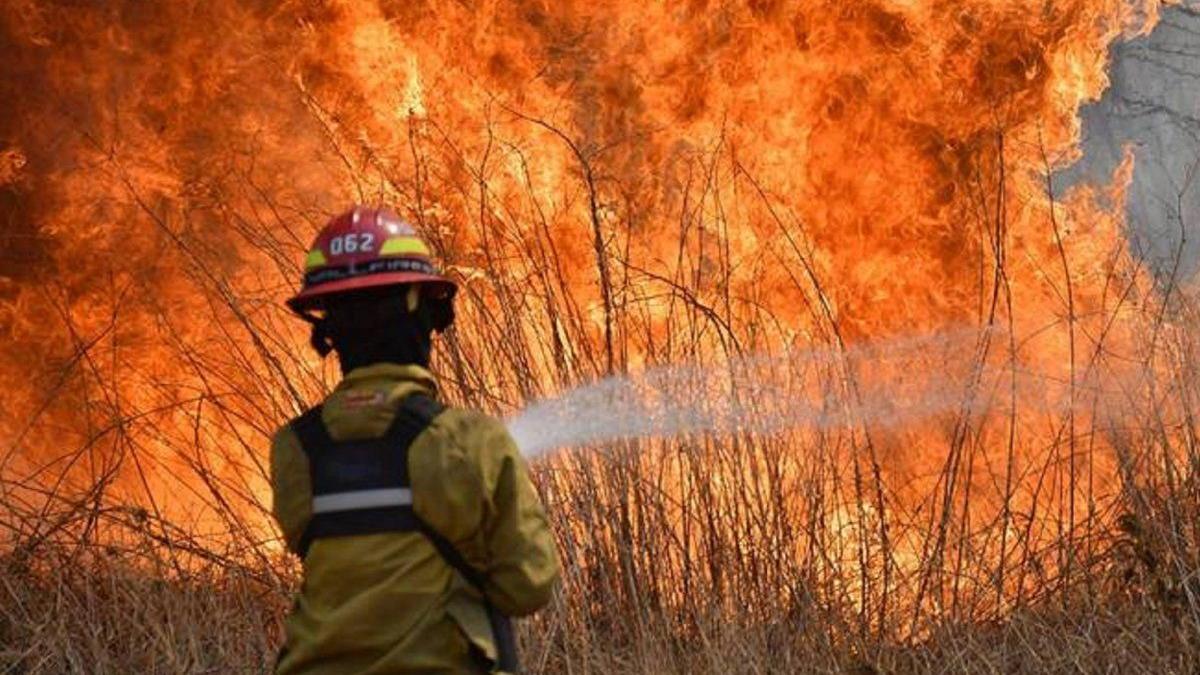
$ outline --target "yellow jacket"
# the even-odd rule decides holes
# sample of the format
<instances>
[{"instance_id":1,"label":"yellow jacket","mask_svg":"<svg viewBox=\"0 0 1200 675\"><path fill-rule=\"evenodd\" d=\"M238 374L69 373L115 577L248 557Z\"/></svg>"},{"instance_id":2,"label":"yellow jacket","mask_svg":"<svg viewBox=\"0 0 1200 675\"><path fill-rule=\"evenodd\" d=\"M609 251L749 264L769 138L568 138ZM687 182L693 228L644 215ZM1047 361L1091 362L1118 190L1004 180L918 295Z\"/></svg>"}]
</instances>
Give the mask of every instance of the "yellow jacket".
<instances>
[{"instance_id":1,"label":"yellow jacket","mask_svg":"<svg viewBox=\"0 0 1200 675\"><path fill-rule=\"evenodd\" d=\"M496 649L480 594L448 565L421 532L395 532L314 540L304 561L304 582L286 625L286 643L276 670L277 675L319 675L484 672L479 658L495 659ZM411 446L408 459L414 511L451 542L470 564L487 575L486 592L493 605L509 616L528 615L548 603L560 572L552 533L522 457L502 423L479 412L451 408L439 415ZM351 371L324 403L322 419L333 440L378 438L388 430L400 401L413 392L436 393L436 383L428 370L412 365L379 364ZM308 460L289 424L276 432L271 451L273 510L290 550L295 551L312 512Z\"/></svg>"}]
</instances>

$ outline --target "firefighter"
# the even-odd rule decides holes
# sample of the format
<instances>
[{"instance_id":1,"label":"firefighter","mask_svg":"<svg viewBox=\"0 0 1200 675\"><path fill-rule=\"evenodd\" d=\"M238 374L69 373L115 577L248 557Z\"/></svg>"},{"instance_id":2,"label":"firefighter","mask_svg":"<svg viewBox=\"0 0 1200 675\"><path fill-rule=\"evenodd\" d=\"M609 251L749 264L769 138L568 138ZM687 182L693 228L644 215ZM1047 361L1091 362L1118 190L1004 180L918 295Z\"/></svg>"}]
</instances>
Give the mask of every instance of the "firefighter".
<instances>
[{"instance_id":1,"label":"firefighter","mask_svg":"<svg viewBox=\"0 0 1200 675\"><path fill-rule=\"evenodd\" d=\"M271 449L272 508L290 550L303 557L304 582L285 625L286 638L275 670L278 675L511 672L517 670L510 617L529 615L548 603L559 576L559 565L550 527L523 460L501 421L481 413L443 405L429 364L433 337L453 322L456 285L435 270L428 248L411 226L392 213L360 206L329 221L308 253L303 287L288 305L312 324L312 346L323 356L336 351L345 378L324 401L277 431Z\"/></svg>"}]
</instances>

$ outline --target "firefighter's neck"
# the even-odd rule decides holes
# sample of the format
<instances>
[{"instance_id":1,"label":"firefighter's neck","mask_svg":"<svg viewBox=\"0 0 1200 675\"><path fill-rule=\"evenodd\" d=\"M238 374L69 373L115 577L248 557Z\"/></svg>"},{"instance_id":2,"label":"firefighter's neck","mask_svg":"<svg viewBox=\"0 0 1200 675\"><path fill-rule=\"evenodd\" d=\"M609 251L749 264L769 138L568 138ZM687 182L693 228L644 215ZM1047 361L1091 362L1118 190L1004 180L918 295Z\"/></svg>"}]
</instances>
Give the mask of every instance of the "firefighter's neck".
<instances>
[{"instance_id":1,"label":"firefighter's neck","mask_svg":"<svg viewBox=\"0 0 1200 675\"><path fill-rule=\"evenodd\" d=\"M387 364L402 366L418 366L425 369L429 368L429 359L398 358L348 359L339 354L339 362L343 376L349 375L353 371L372 366Z\"/></svg>"}]
</instances>

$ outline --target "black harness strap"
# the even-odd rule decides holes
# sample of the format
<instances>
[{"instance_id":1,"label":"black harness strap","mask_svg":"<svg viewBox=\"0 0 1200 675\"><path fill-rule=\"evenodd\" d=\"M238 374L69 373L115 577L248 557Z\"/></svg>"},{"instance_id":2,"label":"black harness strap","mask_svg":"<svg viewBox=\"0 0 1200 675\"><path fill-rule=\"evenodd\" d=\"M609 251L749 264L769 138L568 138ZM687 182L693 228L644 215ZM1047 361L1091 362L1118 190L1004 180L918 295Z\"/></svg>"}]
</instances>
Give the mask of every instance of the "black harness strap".
<instances>
[{"instance_id":1,"label":"black harness strap","mask_svg":"<svg viewBox=\"0 0 1200 675\"><path fill-rule=\"evenodd\" d=\"M356 441L336 442L329 435L321 419L321 405L309 410L292 424L309 461L313 498L325 495L380 489L408 489L410 485L408 470L408 450L414 440L444 408L430 397L415 395L405 400L397 410L395 421L381 438ZM410 532L419 530L418 520L410 504L370 508L350 509L324 513L314 513L302 535L299 548L301 556L306 556L312 541L321 538L362 535L386 532Z\"/></svg>"},{"instance_id":2,"label":"black harness strap","mask_svg":"<svg viewBox=\"0 0 1200 675\"><path fill-rule=\"evenodd\" d=\"M452 543L435 530L422 519L417 516L418 529L433 544L444 560L468 581L482 596L497 649L497 660L496 664L500 671L514 674L519 672L519 656L514 628L510 617L502 613L491 603L486 594L484 576L461 556Z\"/></svg>"}]
</instances>

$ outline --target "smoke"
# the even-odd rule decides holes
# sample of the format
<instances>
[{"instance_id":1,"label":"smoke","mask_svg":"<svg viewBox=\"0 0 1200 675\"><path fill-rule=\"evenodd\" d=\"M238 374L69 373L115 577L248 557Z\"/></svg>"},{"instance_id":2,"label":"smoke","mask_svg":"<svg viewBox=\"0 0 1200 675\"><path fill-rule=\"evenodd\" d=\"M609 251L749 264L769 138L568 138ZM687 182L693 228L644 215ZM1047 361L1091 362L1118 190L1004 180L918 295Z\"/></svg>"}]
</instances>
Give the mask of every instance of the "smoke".
<instances>
[{"instance_id":1,"label":"smoke","mask_svg":"<svg viewBox=\"0 0 1200 675\"><path fill-rule=\"evenodd\" d=\"M1164 9L1158 26L1146 36L1115 44L1111 50L1110 86L1099 101L1081 109L1083 159L1058 177L1064 189L1083 182L1104 183L1122 160L1127 148L1132 151L1136 167L1125 205L1128 233L1134 253L1148 262L1162 279L1183 279L1195 274L1200 256L1200 238L1195 231L1200 221L1200 8L1200 2L1194 0Z\"/></svg>"}]
</instances>

